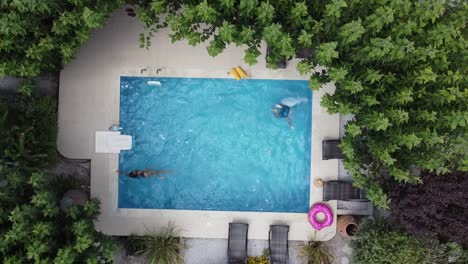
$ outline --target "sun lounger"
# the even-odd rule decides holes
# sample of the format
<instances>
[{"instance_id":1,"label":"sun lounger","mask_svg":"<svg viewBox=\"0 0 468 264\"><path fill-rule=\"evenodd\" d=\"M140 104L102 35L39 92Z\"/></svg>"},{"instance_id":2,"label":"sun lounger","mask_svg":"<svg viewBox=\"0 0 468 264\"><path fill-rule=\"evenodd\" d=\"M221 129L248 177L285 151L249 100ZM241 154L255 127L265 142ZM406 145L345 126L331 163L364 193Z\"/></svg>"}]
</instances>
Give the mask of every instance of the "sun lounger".
<instances>
[{"instance_id":1,"label":"sun lounger","mask_svg":"<svg viewBox=\"0 0 468 264\"><path fill-rule=\"evenodd\" d=\"M344 159L344 156L338 146L339 145L341 141L339 140L323 140L322 143L322 160L337 159Z\"/></svg>"},{"instance_id":2,"label":"sun lounger","mask_svg":"<svg viewBox=\"0 0 468 264\"><path fill-rule=\"evenodd\" d=\"M248 228L248 224L238 223L229 223L228 247L228 264L247 264L247 246Z\"/></svg>"},{"instance_id":3,"label":"sun lounger","mask_svg":"<svg viewBox=\"0 0 468 264\"><path fill-rule=\"evenodd\" d=\"M296 58L311 58L313 54L313 49L311 48L301 48L297 50L296 54Z\"/></svg>"},{"instance_id":4,"label":"sun lounger","mask_svg":"<svg viewBox=\"0 0 468 264\"><path fill-rule=\"evenodd\" d=\"M288 235L289 230L289 226L285 225L270 225L269 240L270 264L284 264L288 263L289 256Z\"/></svg>"},{"instance_id":5,"label":"sun lounger","mask_svg":"<svg viewBox=\"0 0 468 264\"><path fill-rule=\"evenodd\" d=\"M367 199L364 190L353 186L352 182L338 181L330 181L324 182L323 189L323 201L335 200L348 201L367 201Z\"/></svg>"}]
</instances>

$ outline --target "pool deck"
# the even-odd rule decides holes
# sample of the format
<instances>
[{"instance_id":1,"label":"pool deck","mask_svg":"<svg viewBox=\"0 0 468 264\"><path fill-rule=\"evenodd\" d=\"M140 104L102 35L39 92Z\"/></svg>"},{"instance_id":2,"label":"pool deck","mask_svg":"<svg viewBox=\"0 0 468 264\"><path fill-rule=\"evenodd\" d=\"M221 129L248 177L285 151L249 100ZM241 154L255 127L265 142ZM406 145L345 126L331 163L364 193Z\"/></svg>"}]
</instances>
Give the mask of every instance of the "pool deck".
<instances>
[{"instance_id":1,"label":"pool deck","mask_svg":"<svg viewBox=\"0 0 468 264\"><path fill-rule=\"evenodd\" d=\"M308 222L306 213L231 212L219 211L166 210L146 209L119 209L117 205L118 197L118 154L98 154L94 152L94 131L106 131L111 124L119 122L120 76L200 77L213 78L232 78L228 73L232 67L242 66L251 79L283 79L308 80L307 76L300 76L297 72L295 66L299 60L289 61L287 69L277 70L270 70L266 68L264 56L259 57L259 63L253 66L246 65L243 61L244 52L242 47L228 46L223 53L214 58L208 55L204 44L194 47L188 45L186 41L171 43L166 29L156 34L152 41L152 47L148 50L139 48L138 35L143 30L136 18L128 17L122 9L115 12L104 28L94 32L91 38L80 50L75 59L62 70L60 78L59 107L59 124L58 147L60 152L68 158L79 159L91 159L91 195L101 200L101 214L96 224L97 229L109 235L128 235L132 233L145 233L146 227L158 229L173 221L182 231L180 236L199 238L228 238L228 223L234 221L249 223L249 239L267 239L270 224L288 224L290 228L289 239L303 241L313 238L319 240L329 240L336 234L336 224L315 232ZM321 140L326 139L339 139L339 115L328 115L320 105L321 97L327 93L333 93L335 87L331 83L313 94L312 113L312 139L310 204L321 201L322 189L313 185L314 176L326 180L338 180L338 160L321 160ZM334 209L336 221L336 201L327 203ZM262 54L266 52L266 46L262 45Z\"/></svg>"}]
</instances>

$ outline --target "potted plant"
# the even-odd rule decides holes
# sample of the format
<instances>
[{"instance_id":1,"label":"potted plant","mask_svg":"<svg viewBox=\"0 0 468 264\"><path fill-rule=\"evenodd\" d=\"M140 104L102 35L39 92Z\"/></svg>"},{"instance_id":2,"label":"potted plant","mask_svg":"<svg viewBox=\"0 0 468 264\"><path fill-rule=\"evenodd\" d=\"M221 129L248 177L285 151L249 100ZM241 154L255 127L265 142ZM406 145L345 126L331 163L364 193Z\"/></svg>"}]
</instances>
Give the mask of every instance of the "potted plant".
<instances>
[{"instance_id":1,"label":"potted plant","mask_svg":"<svg viewBox=\"0 0 468 264\"><path fill-rule=\"evenodd\" d=\"M147 233L142 236L131 235L126 244L126 248L131 250L135 255L143 255L146 257L149 264L183 264L183 258L181 253L185 246L180 242L180 238L177 236L178 230L170 222L167 227L158 232L154 230L150 231L147 227Z\"/></svg>"},{"instance_id":2,"label":"potted plant","mask_svg":"<svg viewBox=\"0 0 468 264\"><path fill-rule=\"evenodd\" d=\"M337 224L337 229L340 235L344 237L345 238L350 238L356 234L358 230L358 223L356 218L352 216L348 215L343 215L338 217Z\"/></svg>"}]
</instances>

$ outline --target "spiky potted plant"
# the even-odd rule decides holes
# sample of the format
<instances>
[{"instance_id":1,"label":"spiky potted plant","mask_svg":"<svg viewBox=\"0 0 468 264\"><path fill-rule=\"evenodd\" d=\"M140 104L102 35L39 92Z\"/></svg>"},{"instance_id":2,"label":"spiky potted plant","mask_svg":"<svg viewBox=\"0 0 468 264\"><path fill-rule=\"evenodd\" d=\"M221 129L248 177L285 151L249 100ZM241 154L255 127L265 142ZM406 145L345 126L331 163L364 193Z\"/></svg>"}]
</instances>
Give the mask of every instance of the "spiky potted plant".
<instances>
[{"instance_id":1,"label":"spiky potted plant","mask_svg":"<svg viewBox=\"0 0 468 264\"><path fill-rule=\"evenodd\" d=\"M330 253L328 249L324 243L319 241L317 241L311 240L313 241L309 241L307 245L302 246L300 252L300 256L307 259L307 263L310 264L331 264L334 259L334 258Z\"/></svg>"},{"instance_id":2,"label":"spiky potted plant","mask_svg":"<svg viewBox=\"0 0 468 264\"><path fill-rule=\"evenodd\" d=\"M132 239L137 249L135 253L137 255L143 255L146 257L149 264L183 264L182 250L184 249L184 245L180 242L180 238L178 236L178 231L171 222L169 225L158 232L154 230L150 230L147 228L147 233L142 236L132 236Z\"/></svg>"}]
</instances>

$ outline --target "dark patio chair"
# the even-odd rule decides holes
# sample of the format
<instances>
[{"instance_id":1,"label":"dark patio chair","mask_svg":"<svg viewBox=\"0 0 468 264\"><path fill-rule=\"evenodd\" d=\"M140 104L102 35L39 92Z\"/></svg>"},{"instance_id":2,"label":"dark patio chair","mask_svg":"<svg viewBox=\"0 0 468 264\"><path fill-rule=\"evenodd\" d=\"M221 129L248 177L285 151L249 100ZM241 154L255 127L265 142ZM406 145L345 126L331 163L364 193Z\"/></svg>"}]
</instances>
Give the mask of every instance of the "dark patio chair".
<instances>
[{"instance_id":1,"label":"dark patio chair","mask_svg":"<svg viewBox=\"0 0 468 264\"><path fill-rule=\"evenodd\" d=\"M311 48L301 48L297 50L296 54L296 58L312 58L313 54L313 49Z\"/></svg>"},{"instance_id":2,"label":"dark patio chair","mask_svg":"<svg viewBox=\"0 0 468 264\"><path fill-rule=\"evenodd\" d=\"M341 142L340 140L323 140L322 143L322 160L337 159L344 159L344 156L338 146Z\"/></svg>"},{"instance_id":3,"label":"dark patio chair","mask_svg":"<svg viewBox=\"0 0 468 264\"><path fill-rule=\"evenodd\" d=\"M281 69L285 69L287 66L287 60L285 56L281 56L280 59L280 60L277 65L277 68ZM267 47L267 56L271 54L272 54L273 51L269 45Z\"/></svg>"},{"instance_id":4,"label":"dark patio chair","mask_svg":"<svg viewBox=\"0 0 468 264\"><path fill-rule=\"evenodd\" d=\"M284 264L288 263L289 255L288 235L289 231L289 226L285 225L270 225L269 240L270 264Z\"/></svg>"},{"instance_id":5,"label":"dark patio chair","mask_svg":"<svg viewBox=\"0 0 468 264\"><path fill-rule=\"evenodd\" d=\"M228 264L247 264L247 252L248 230L248 224L240 223L229 223L228 247Z\"/></svg>"},{"instance_id":6,"label":"dark patio chair","mask_svg":"<svg viewBox=\"0 0 468 264\"><path fill-rule=\"evenodd\" d=\"M330 181L324 182L323 189L323 201L335 200L348 201L368 201L365 193L362 189L352 186L352 182L338 181Z\"/></svg>"}]
</instances>

